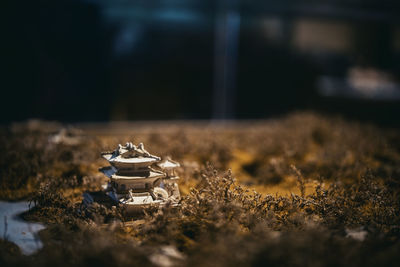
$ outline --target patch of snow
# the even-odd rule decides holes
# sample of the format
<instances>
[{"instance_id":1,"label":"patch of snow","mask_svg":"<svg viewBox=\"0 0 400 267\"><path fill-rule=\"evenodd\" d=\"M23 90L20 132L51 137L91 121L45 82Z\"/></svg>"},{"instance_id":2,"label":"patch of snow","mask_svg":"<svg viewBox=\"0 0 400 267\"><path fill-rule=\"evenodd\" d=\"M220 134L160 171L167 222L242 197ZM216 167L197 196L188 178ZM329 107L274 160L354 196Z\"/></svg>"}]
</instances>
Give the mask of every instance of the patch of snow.
<instances>
[{"instance_id":1,"label":"patch of snow","mask_svg":"<svg viewBox=\"0 0 400 267\"><path fill-rule=\"evenodd\" d=\"M0 217L2 220L0 223L0 230L1 238L9 241L14 243L19 246L23 254L28 255L35 253L37 250L41 249L43 245L38 236L37 233L38 232L46 227L42 224L38 223L33 223L25 221L17 216L20 214L28 210L29 208L29 202L10 202L0 201Z\"/></svg>"}]
</instances>

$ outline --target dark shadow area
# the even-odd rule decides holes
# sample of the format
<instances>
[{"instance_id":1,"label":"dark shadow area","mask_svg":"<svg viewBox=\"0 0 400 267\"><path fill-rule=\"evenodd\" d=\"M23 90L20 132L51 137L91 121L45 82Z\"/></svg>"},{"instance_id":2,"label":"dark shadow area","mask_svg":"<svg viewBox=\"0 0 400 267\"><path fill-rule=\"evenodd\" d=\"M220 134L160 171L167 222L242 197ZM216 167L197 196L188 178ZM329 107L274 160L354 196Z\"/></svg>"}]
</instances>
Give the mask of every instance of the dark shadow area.
<instances>
[{"instance_id":1,"label":"dark shadow area","mask_svg":"<svg viewBox=\"0 0 400 267\"><path fill-rule=\"evenodd\" d=\"M3 63L7 73L1 83L3 95L0 120L2 124L35 118L68 122L124 120L191 119L260 119L294 110L309 109L342 115L392 126L398 126L400 95L399 75L400 67L400 5L395 1L333 1L224 1L122 1L88 0L58 1L19 1L8 3L4 16L6 29L3 35Z\"/></svg>"}]
</instances>

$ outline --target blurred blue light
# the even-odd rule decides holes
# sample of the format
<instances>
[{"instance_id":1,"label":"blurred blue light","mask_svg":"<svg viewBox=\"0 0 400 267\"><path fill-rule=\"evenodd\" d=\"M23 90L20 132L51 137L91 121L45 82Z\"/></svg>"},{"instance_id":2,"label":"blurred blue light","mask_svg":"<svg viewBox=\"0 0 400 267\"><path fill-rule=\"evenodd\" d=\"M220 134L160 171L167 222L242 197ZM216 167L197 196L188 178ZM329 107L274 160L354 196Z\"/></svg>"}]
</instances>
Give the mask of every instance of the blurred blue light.
<instances>
[{"instance_id":1,"label":"blurred blue light","mask_svg":"<svg viewBox=\"0 0 400 267\"><path fill-rule=\"evenodd\" d=\"M125 25L125 26L121 28L116 37L114 41L114 50L115 56L119 57L122 56L126 55L132 52L136 43L139 41L143 31L142 27L135 25Z\"/></svg>"},{"instance_id":2,"label":"blurred blue light","mask_svg":"<svg viewBox=\"0 0 400 267\"><path fill-rule=\"evenodd\" d=\"M157 22L175 22L194 23L202 21L202 16L197 12L192 11L187 9L170 9L172 8L164 9L133 8L131 7L126 8L122 7L114 7L110 8L104 8L104 16L110 20L125 21L130 21Z\"/></svg>"}]
</instances>

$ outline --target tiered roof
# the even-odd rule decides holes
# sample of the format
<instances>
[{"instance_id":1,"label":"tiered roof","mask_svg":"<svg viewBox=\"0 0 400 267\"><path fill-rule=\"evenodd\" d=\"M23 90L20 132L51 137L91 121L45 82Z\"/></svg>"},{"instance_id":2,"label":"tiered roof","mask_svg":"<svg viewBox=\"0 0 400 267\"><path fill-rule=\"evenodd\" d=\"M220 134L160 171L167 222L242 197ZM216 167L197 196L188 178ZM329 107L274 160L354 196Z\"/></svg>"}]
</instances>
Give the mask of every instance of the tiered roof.
<instances>
[{"instance_id":1,"label":"tiered roof","mask_svg":"<svg viewBox=\"0 0 400 267\"><path fill-rule=\"evenodd\" d=\"M133 145L132 143L128 142L124 147L119 144L117 149L113 151L109 152L103 152L102 154L103 158L107 160L113 166L118 169L133 168L131 169L143 168L147 167L151 165L156 162L160 162L161 158L157 156L151 155L148 151L144 149L143 143L141 143L137 146Z\"/></svg>"},{"instance_id":2,"label":"tiered roof","mask_svg":"<svg viewBox=\"0 0 400 267\"><path fill-rule=\"evenodd\" d=\"M180 167L180 164L177 162L173 160L168 157L166 159L156 165L163 169L172 169L178 167Z\"/></svg>"},{"instance_id":3,"label":"tiered roof","mask_svg":"<svg viewBox=\"0 0 400 267\"><path fill-rule=\"evenodd\" d=\"M107 152L102 153L103 158L109 161L112 166L107 167L100 169L105 175L113 180L120 180L124 179L135 180L152 180L164 177L166 173L151 169L149 166L156 162L160 162L161 158L150 154L149 152L144 149L144 145L141 143L137 146L133 145L133 144L129 142L124 146L118 145L117 149L113 151Z\"/></svg>"},{"instance_id":4,"label":"tiered roof","mask_svg":"<svg viewBox=\"0 0 400 267\"><path fill-rule=\"evenodd\" d=\"M102 157L108 161L111 165L100 169L111 181L108 185L107 194L116 201L123 204L130 210L135 211L142 208L147 205L160 204L171 201L177 205L177 202L180 198L179 188L175 181L179 178L173 174L173 169L179 166L179 163L168 159L161 162L161 158L153 155L146 151L142 143L136 146L129 142L124 146L118 145L116 150L102 153ZM151 168L153 165L156 169ZM156 166L154 163L158 163Z\"/></svg>"}]
</instances>

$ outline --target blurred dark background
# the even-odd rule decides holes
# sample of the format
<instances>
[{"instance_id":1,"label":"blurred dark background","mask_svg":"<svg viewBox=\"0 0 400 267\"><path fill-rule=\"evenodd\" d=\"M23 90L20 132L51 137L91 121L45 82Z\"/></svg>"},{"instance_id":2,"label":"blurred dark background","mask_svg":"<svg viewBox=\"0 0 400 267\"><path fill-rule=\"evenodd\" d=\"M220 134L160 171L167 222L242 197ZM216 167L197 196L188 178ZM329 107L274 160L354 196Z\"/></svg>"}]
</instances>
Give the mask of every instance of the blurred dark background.
<instances>
[{"instance_id":1,"label":"blurred dark background","mask_svg":"<svg viewBox=\"0 0 400 267\"><path fill-rule=\"evenodd\" d=\"M1 123L36 118L69 122L88 121L170 119L260 119L294 110L310 109L322 112L338 113L349 117L398 126L400 113L400 2L384 0L256 0L250 1L228 0L67 0L45 1L11 1L3 11L6 26L2 36L3 50L2 61L6 71L1 83L2 90Z\"/></svg>"}]
</instances>

